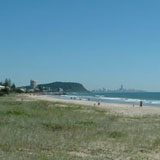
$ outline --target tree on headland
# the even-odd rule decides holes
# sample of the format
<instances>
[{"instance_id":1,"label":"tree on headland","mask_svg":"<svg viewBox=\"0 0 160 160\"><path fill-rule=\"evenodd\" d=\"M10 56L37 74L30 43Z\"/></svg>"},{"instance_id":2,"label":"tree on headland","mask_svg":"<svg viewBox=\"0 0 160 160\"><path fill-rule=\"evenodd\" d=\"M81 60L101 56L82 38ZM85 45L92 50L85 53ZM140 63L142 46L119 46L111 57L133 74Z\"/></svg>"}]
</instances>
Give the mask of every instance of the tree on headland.
<instances>
[{"instance_id":1,"label":"tree on headland","mask_svg":"<svg viewBox=\"0 0 160 160\"><path fill-rule=\"evenodd\" d=\"M4 84L5 87L8 87L6 86L11 87L11 83L12 84L10 79L7 79L6 77Z\"/></svg>"},{"instance_id":2,"label":"tree on headland","mask_svg":"<svg viewBox=\"0 0 160 160\"><path fill-rule=\"evenodd\" d=\"M11 87L11 89L15 90L16 88L16 86L14 82Z\"/></svg>"},{"instance_id":3,"label":"tree on headland","mask_svg":"<svg viewBox=\"0 0 160 160\"><path fill-rule=\"evenodd\" d=\"M43 87L40 85L39 84L38 88L41 93L43 91Z\"/></svg>"}]
</instances>

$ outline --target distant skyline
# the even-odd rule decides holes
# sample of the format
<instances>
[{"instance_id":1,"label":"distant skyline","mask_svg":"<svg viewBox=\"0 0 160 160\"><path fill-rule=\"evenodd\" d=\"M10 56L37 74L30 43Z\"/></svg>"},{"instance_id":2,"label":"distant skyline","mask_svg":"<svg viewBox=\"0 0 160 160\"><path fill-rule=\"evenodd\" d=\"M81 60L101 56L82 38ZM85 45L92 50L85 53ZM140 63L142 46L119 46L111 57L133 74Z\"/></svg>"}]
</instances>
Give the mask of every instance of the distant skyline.
<instances>
[{"instance_id":1,"label":"distant skyline","mask_svg":"<svg viewBox=\"0 0 160 160\"><path fill-rule=\"evenodd\" d=\"M1 60L0 65L0 81L9 78L19 86L28 85L31 79L37 80L38 84L58 81L69 82L77 82L81 83L90 90L100 88L117 89L122 84L127 88L131 88L150 91L160 91L160 23L159 18L160 12L159 8L160 4L160 0L136 0L132 1L124 0L67 0L46 0L48 1L40 0L28 1L16 0L0 1L0 56Z\"/></svg>"},{"instance_id":2,"label":"distant skyline","mask_svg":"<svg viewBox=\"0 0 160 160\"><path fill-rule=\"evenodd\" d=\"M93 90L91 91L96 92L146 92L146 90L138 90L134 88L126 88L122 85L120 86L119 87L119 88L112 89L108 88L101 88Z\"/></svg>"}]
</instances>

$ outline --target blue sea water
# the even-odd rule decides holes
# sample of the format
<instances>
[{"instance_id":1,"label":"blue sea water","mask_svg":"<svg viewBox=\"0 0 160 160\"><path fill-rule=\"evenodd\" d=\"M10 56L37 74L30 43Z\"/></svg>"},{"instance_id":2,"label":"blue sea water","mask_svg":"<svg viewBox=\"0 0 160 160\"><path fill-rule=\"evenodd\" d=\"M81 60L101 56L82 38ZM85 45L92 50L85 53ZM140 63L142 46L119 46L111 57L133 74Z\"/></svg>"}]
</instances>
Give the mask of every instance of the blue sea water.
<instances>
[{"instance_id":1,"label":"blue sea water","mask_svg":"<svg viewBox=\"0 0 160 160\"><path fill-rule=\"evenodd\" d=\"M110 103L123 103L139 105L140 101L142 100L144 105L160 106L160 92L134 92L130 93L122 92L114 92L110 93L94 93L76 94L78 93L63 95L59 96L55 96L58 98L73 99L91 101L98 101Z\"/></svg>"}]
</instances>

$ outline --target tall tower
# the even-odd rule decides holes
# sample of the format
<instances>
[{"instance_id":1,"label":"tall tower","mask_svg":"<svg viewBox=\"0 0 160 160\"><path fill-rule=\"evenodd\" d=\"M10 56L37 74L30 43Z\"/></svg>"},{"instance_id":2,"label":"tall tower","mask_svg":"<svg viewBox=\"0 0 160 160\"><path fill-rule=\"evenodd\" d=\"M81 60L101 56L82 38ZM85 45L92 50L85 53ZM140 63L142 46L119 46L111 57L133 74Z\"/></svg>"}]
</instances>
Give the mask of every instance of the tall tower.
<instances>
[{"instance_id":1,"label":"tall tower","mask_svg":"<svg viewBox=\"0 0 160 160\"><path fill-rule=\"evenodd\" d=\"M119 90L122 91L124 90L123 86L122 84Z\"/></svg>"},{"instance_id":2,"label":"tall tower","mask_svg":"<svg viewBox=\"0 0 160 160\"><path fill-rule=\"evenodd\" d=\"M37 81L33 80L31 80L30 83L30 87L31 89L35 89L37 86Z\"/></svg>"}]
</instances>

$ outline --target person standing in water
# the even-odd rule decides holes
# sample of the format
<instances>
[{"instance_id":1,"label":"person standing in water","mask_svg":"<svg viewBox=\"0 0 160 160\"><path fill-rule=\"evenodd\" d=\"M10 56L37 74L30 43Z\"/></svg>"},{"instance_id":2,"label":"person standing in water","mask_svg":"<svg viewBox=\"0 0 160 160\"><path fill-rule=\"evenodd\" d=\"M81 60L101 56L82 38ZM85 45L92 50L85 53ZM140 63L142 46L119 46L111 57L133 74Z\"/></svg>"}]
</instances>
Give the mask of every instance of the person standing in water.
<instances>
[{"instance_id":1,"label":"person standing in water","mask_svg":"<svg viewBox=\"0 0 160 160\"><path fill-rule=\"evenodd\" d=\"M144 106L143 105L143 101L140 101L140 107Z\"/></svg>"}]
</instances>

